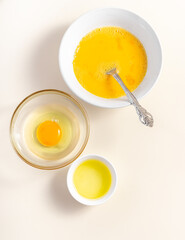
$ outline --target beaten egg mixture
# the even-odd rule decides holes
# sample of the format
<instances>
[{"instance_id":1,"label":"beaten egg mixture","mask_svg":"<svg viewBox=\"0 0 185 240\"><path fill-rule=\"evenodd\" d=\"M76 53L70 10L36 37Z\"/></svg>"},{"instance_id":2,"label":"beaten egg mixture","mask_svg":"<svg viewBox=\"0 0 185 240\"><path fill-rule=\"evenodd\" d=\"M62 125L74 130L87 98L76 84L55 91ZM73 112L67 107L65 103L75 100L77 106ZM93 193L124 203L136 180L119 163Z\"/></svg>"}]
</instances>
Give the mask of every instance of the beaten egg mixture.
<instances>
[{"instance_id":1,"label":"beaten egg mixture","mask_svg":"<svg viewBox=\"0 0 185 240\"><path fill-rule=\"evenodd\" d=\"M75 52L73 63L73 67L75 75L80 84L89 92L100 97L107 98L117 98L125 95L124 91L113 77L109 75L106 75L106 72L116 67L117 71L130 91L132 91L136 89L143 79L146 73L147 67L147 56L144 48L140 41L133 35L129 32L119 27L102 27L94 30L83 37L78 46Z\"/></svg>"}]
</instances>

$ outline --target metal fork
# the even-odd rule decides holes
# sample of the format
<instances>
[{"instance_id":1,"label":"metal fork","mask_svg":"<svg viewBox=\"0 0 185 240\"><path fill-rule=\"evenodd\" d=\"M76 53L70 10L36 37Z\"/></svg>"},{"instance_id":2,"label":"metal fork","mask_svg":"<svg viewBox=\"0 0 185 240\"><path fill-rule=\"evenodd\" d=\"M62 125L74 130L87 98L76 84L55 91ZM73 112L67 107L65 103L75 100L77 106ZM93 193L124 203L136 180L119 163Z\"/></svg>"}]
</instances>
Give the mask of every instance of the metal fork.
<instances>
[{"instance_id":1,"label":"metal fork","mask_svg":"<svg viewBox=\"0 0 185 240\"><path fill-rule=\"evenodd\" d=\"M128 99L128 100L135 108L141 122L145 125L150 127L154 127L153 126L154 121L152 115L143 108L139 103L135 96L131 93L122 80L118 74L115 67L109 71L105 73L113 76L120 85L124 91Z\"/></svg>"}]
</instances>

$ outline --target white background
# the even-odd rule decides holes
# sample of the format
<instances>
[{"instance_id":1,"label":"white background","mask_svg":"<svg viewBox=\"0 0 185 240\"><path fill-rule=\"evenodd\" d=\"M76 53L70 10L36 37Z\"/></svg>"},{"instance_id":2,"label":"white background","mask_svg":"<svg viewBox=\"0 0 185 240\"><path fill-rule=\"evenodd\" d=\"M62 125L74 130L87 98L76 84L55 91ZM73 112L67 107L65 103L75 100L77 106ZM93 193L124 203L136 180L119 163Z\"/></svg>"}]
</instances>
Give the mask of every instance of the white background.
<instances>
[{"instance_id":1,"label":"white background","mask_svg":"<svg viewBox=\"0 0 185 240\"><path fill-rule=\"evenodd\" d=\"M185 101L185 8L184 1L141 0L77 0L0 0L0 143L1 149L0 166L0 240L46 240L55 239L70 240L74 239L83 240L185 240ZM85 150L82 154L99 154L108 158L115 166L118 176L118 183L116 191L113 197L103 205L94 207L88 207L78 204L69 194L66 187L66 175L68 168L51 171L42 171L26 165L15 153L10 143L9 136L9 125L12 113L19 102L25 97L35 91L48 88L56 88L70 93L60 74L58 64L58 48L64 32L74 19L86 11L99 7L111 7L123 8L134 12L144 18L155 30L161 42L163 53L163 68L158 82L150 93L141 100L141 104L151 112L155 119L155 126L151 129L140 124L133 107L113 110L97 108L83 103L89 115L91 126L91 132L89 141Z\"/></svg>"}]
</instances>

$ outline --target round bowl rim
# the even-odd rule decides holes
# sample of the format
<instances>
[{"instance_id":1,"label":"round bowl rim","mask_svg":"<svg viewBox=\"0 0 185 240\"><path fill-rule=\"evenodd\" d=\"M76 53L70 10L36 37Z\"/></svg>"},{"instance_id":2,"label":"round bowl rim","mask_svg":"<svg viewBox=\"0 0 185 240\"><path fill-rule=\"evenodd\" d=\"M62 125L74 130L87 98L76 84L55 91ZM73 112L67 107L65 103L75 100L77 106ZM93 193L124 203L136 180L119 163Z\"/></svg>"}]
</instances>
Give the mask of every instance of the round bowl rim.
<instances>
[{"instance_id":1,"label":"round bowl rim","mask_svg":"<svg viewBox=\"0 0 185 240\"><path fill-rule=\"evenodd\" d=\"M122 11L126 13L128 13L136 17L144 22L151 30L155 37L156 38L159 49L160 61L160 65L158 73L155 80L152 82L151 86L147 91L137 98L137 99L141 99L146 95L152 90L154 86L157 82L160 76L162 67L162 49L161 44L155 30L153 28L145 19L133 12L125 9L124 8L110 7L103 7L101 8L97 8L87 11L76 18L69 26L65 32L61 40L60 44L58 57L59 63L59 68L62 76L65 82L69 88L77 97L90 104L98 107L103 108L113 109L125 107L129 106L131 104L127 101L123 101L123 104L121 105L110 106L108 102L107 104L98 103L98 101L94 102L85 97L82 96L83 94L82 95L78 94L72 89L65 76L64 71L65 71L62 66L61 61L61 54L64 42L65 42L66 35L67 35L69 31L77 21L86 16L94 12L100 11L103 10L109 10Z\"/></svg>"},{"instance_id":2,"label":"round bowl rim","mask_svg":"<svg viewBox=\"0 0 185 240\"><path fill-rule=\"evenodd\" d=\"M73 162L68 171L67 176L67 186L69 191L71 195L74 199L82 204L89 206L93 206L102 204L111 198L115 191L117 184L117 174L115 168L111 162L106 158L103 156L95 154L88 154L78 158L78 159ZM89 159L95 159L100 161L106 165L111 173L112 181L112 185L106 194L101 197L97 199L89 199L82 196L75 190L75 187L73 183L72 182L72 178L76 169L80 164Z\"/></svg>"},{"instance_id":3,"label":"round bowl rim","mask_svg":"<svg viewBox=\"0 0 185 240\"><path fill-rule=\"evenodd\" d=\"M69 94L65 92L55 89L43 89L45 90L40 90L32 93L23 99L18 105L15 109L13 113L11 118L9 131L10 135L10 140L13 147L18 156L26 163L31 166L39 169L46 170L53 170L62 168L70 164L78 158L85 148L87 144L89 138L90 132L90 124L88 116L86 111L84 107L73 97ZM16 142L13 137L13 132L14 122L16 121L16 117L19 112L26 103L34 97L37 97L37 95L47 94L48 93L52 93L62 95L73 101L78 107L82 113L84 117L86 124L86 136L83 144L81 148L75 156L69 161L65 164L61 164L57 166L48 166L50 167L45 166L41 166L37 164L34 164L24 157L22 155L19 151L16 146Z\"/></svg>"}]
</instances>

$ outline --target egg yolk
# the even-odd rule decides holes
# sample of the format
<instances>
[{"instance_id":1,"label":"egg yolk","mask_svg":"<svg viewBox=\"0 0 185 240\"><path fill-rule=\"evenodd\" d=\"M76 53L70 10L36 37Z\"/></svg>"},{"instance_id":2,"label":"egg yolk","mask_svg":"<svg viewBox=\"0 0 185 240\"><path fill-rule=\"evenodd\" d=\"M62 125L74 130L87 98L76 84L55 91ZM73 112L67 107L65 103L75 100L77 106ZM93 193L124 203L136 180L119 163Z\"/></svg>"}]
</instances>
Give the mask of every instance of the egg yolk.
<instances>
[{"instance_id":1,"label":"egg yolk","mask_svg":"<svg viewBox=\"0 0 185 240\"><path fill-rule=\"evenodd\" d=\"M49 146L55 146L60 141L62 134L61 128L57 122L48 120L49 121L45 121L39 125L36 132L37 138L40 143L41 144L45 146L51 147Z\"/></svg>"}]
</instances>

